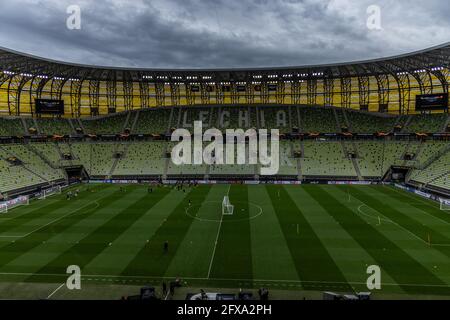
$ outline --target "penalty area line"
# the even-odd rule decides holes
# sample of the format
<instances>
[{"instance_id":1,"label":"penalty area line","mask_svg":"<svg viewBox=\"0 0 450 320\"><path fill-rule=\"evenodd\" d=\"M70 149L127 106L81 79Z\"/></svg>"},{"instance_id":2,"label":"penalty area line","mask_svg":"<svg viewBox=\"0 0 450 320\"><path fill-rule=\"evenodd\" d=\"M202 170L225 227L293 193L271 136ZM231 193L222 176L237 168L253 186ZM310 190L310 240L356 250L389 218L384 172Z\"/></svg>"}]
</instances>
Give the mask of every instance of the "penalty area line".
<instances>
[{"instance_id":1,"label":"penalty area line","mask_svg":"<svg viewBox=\"0 0 450 320\"><path fill-rule=\"evenodd\" d=\"M65 218L90 205L94 203L97 206L93 209L96 209L100 206L97 199L85 204L85 205L73 210L67 214L53 220L44 225L43 225L36 229L23 235L0 235L0 238L24 238L48 226ZM107 196L100 198L101 199L105 197Z\"/></svg>"},{"instance_id":2,"label":"penalty area line","mask_svg":"<svg viewBox=\"0 0 450 320\"><path fill-rule=\"evenodd\" d=\"M431 247L434 246L446 247L450 247L450 243L443 243L445 244L439 243L435 243L435 244L428 242L409 230L402 226L398 223L388 218L383 214L379 211L371 207L364 203L358 207L357 210L361 214L370 218L376 219L376 218L366 213L365 213L360 209L364 206L377 212L384 218L380 218L380 221L383 221L391 223L401 229L415 238L426 245Z\"/></svg>"}]
</instances>

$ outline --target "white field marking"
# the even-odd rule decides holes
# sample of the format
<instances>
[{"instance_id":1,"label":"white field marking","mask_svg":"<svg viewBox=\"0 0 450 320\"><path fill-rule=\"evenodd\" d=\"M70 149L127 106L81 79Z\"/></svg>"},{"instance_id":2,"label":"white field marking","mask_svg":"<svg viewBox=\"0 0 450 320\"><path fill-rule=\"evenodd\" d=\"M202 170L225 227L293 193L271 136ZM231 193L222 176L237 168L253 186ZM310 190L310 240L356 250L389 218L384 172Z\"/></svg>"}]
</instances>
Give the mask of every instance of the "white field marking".
<instances>
[{"instance_id":1,"label":"white field marking","mask_svg":"<svg viewBox=\"0 0 450 320\"><path fill-rule=\"evenodd\" d=\"M73 214L75 212L95 202L96 206L94 209L98 208L100 206L96 199L95 200L90 202L85 205L73 210L67 214L60 217L54 220L53 220L46 224L24 235L0 235L0 238L23 238L28 236L35 232L40 230L68 216Z\"/></svg>"},{"instance_id":2,"label":"white field marking","mask_svg":"<svg viewBox=\"0 0 450 320\"><path fill-rule=\"evenodd\" d=\"M365 204L362 204L357 208L358 212L365 216L369 217L370 218L378 220L379 218L382 221L390 223L394 223L393 221L387 218L382 218L379 216L374 217L374 216L371 215L364 212L361 208L364 207L364 206L369 208L372 209L372 208Z\"/></svg>"},{"instance_id":3,"label":"white field marking","mask_svg":"<svg viewBox=\"0 0 450 320\"><path fill-rule=\"evenodd\" d=\"M200 280L223 281L237 281L253 283L255 282L282 283L308 284L310 283L314 284L337 285L344 285L348 284L353 285L366 285L366 282L349 282L327 281L316 281L310 280L306 281L300 280L288 280L284 279L280 280L270 279L246 279L224 278L213 278L191 277L180 277L185 280ZM100 281L100 278L108 278L121 280L125 281L127 279L135 279L150 280L154 279L158 280L163 279L174 279L180 276L179 275L158 277L156 276L134 276L112 275L106 275L97 274L93 275L82 275L81 278L91 278L92 281ZM429 287L439 287L450 288L450 284L441 285L435 284L424 284L402 283L382 283L382 285L389 286L406 286ZM0 275L9 276L50 276L67 277L67 274L63 274L19 273L0 273Z\"/></svg>"},{"instance_id":4,"label":"white field marking","mask_svg":"<svg viewBox=\"0 0 450 320\"><path fill-rule=\"evenodd\" d=\"M48 299L49 299L64 286L67 284L65 282L62 284L50 294L47 298Z\"/></svg>"},{"instance_id":5,"label":"white field marking","mask_svg":"<svg viewBox=\"0 0 450 320\"><path fill-rule=\"evenodd\" d=\"M400 228L411 235L415 238L419 240L429 246L437 246L450 247L450 243L448 244L437 244L429 243L423 239L407 229L395 222L389 219L379 211L369 206L363 202L364 201L358 200L363 203L363 204L358 207L358 211L361 213L363 212L359 209L363 206L365 206L377 212L386 219L384 219L383 220L389 222ZM387 219L389 220L384 220Z\"/></svg>"},{"instance_id":6,"label":"white field marking","mask_svg":"<svg viewBox=\"0 0 450 320\"><path fill-rule=\"evenodd\" d=\"M222 223L223 219L223 215L222 213L221 218L219 224L217 233L214 245L213 251L210 262L208 270L207 278L209 279L215 255L217 245L220 233ZM227 192L227 196L229 196L229 190L230 192L231 185L229 185L228 188Z\"/></svg>"},{"instance_id":7,"label":"white field marking","mask_svg":"<svg viewBox=\"0 0 450 320\"><path fill-rule=\"evenodd\" d=\"M200 205L195 205L190 207L186 207L185 210L185 214L190 217L199 221L206 222L210 222L219 223L221 219L212 219L200 218L195 215L194 216L189 213L189 210L194 207L200 207L206 204L212 203L217 204L222 204L222 202L220 201L216 201L210 200L212 201L205 201ZM247 221L252 220L260 216L263 212L263 211L262 207L254 203L250 202L241 201L233 202L235 203L245 203L253 206L260 210L259 211L256 215L254 215L248 218L238 219L233 219L228 221L224 221L227 223L230 222L230 223L234 222Z\"/></svg>"},{"instance_id":8,"label":"white field marking","mask_svg":"<svg viewBox=\"0 0 450 320\"><path fill-rule=\"evenodd\" d=\"M430 200L431 201L428 201L420 196L418 195L414 196L414 194L403 190L401 191L396 187L382 186L390 190L392 190L402 195L407 196L412 199L420 201L426 204L435 209L439 209L439 205L436 203Z\"/></svg>"},{"instance_id":9,"label":"white field marking","mask_svg":"<svg viewBox=\"0 0 450 320\"><path fill-rule=\"evenodd\" d=\"M11 216L10 212L16 209L20 208L20 206L18 206L11 209L9 210L7 214L0 214L0 221L2 221L14 219L22 217L27 215L31 213L35 210L39 208L34 207L32 208L27 212L22 213L17 215L18 216ZM45 204L42 201L43 205L42 204L41 208L46 206L46 205L53 204L59 200L56 199L52 199L52 201L45 202ZM35 201L30 199L30 205L31 205L32 200L33 202ZM30 208L31 206L27 206L27 208ZM4 217L4 215L7 215L7 217Z\"/></svg>"},{"instance_id":10,"label":"white field marking","mask_svg":"<svg viewBox=\"0 0 450 320\"><path fill-rule=\"evenodd\" d=\"M40 207L32 207L35 209L28 211L30 212L25 212L21 214L14 217L2 217L0 214L0 221L14 219L27 215L31 213L35 210L39 208ZM40 201L38 202L43 204L42 205L40 208L47 206L45 205L53 204L58 201L60 200L54 198L45 202ZM32 202L37 202L36 199L30 199L30 205L31 203ZM85 191L87 189L83 188L80 188L81 191ZM10 210L13 210L20 207L15 207ZM68 190L71 188L67 189ZM46 198L45 200L47 200Z\"/></svg>"},{"instance_id":11,"label":"white field marking","mask_svg":"<svg viewBox=\"0 0 450 320\"><path fill-rule=\"evenodd\" d=\"M424 203L435 209L439 209L436 203L436 206L435 206L426 200L419 197L414 197L407 192L403 193L398 190L397 190L394 188L390 188L388 189L393 190L398 193L402 195L406 195L411 198L415 200L419 200ZM416 208L417 209L424 214L425 214L441 221L445 223L446 224L450 225L450 223L439 217L432 215L427 212L420 209Z\"/></svg>"}]
</instances>

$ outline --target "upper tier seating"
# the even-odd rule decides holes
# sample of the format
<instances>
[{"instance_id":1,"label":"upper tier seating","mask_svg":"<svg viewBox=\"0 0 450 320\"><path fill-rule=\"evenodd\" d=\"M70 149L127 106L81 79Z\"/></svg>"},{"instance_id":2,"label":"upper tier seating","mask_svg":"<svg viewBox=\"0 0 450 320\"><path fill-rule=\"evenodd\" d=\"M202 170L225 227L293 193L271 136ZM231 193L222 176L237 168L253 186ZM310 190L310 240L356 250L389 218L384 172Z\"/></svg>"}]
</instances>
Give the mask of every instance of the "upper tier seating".
<instances>
[{"instance_id":1,"label":"upper tier seating","mask_svg":"<svg viewBox=\"0 0 450 320\"><path fill-rule=\"evenodd\" d=\"M41 134L50 135L68 135L73 134L73 131L67 119L46 119L42 118L37 120L38 127L39 129Z\"/></svg>"},{"instance_id":2,"label":"upper tier seating","mask_svg":"<svg viewBox=\"0 0 450 320\"><path fill-rule=\"evenodd\" d=\"M285 107L259 107L260 120L260 128L269 129L276 128L280 130L280 133L289 133L290 131L289 121L290 117L289 116L289 108Z\"/></svg>"},{"instance_id":3,"label":"upper tier seating","mask_svg":"<svg viewBox=\"0 0 450 320\"><path fill-rule=\"evenodd\" d=\"M357 112L356 111L346 110L346 114L349 121L352 132L359 133L391 132L392 131L396 122L397 118L393 116L385 117L373 114Z\"/></svg>"},{"instance_id":4,"label":"upper tier seating","mask_svg":"<svg viewBox=\"0 0 450 320\"><path fill-rule=\"evenodd\" d=\"M303 132L307 133L312 132L329 133L340 132L340 128L337 128L337 123L332 109L328 108L318 108L304 107L300 107L301 127Z\"/></svg>"},{"instance_id":5,"label":"upper tier seating","mask_svg":"<svg viewBox=\"0 0 450 320\"><path fill-rule=\"evenodd\" d=\"M211 127L209 125L211 114L218 111L210 108L180 108L180 119L175 119L174 119L172 127L177 128L186 128L192 132L195 121L202 121L203 131ZM179 120L179 124L178 121Z\"/></svg>"},{"instance_id":6,"label":"upper tier seating","mask_svg":"<svg viewBox=\"0 0 450 320\"><path fill-rule=\"evenodd\" d=\"M408 125L404 128L404 132L413 132L411 133L420 132L424 132L431 133L442 132L444 128L444 124L446 123L448 116L449 115L445 113L443 114L419 115L412 116L411 120Z\"/></svg>"},{"instance_id":7,"label":"upper tier seating","mask_svg":"<svg viewBox=\"0 0 450 320\"><path fill-rule=\"evenodd\" d=\"M24 128L22 124L20 119L16 118L14 119L0 118L0 136L23 136L24 134Z\"/></svg>"},{"instance_id":8,"label":"upper tier seating","mask_svg":"<svg viewBox=\"0 0 450 320\"><path fill-rule=\"evenodd\" d=\"M217 122L212 124L214 126L220 129L233 129L240 128L244 129L257 127L256 116L256 108L240 107L221 107L217 115Z\"/></svg>"},{"instance_id":9,"label":"upper tier seating","mask_svg":"<svg viewBox=\"0 0 450 320\"><path fill-rule=\"evenodd\" d=\"M127 114L119 114L117 115L111 116L95 119L83 119L82 122L85 132L89 134L117 134L122 132L125 125L125 122L127 118Z\"/></svg>"},{"instance_id":10,"label":"upper tier seating","mask_svg":"<svg viewBox=\"0 0 450 320\"><path fill-rule=\"evenodd\" d=\"M142 110L140 111L138 120L134 129L133 133L148 134L157 134L166 133L169 128L169 121L171 110L169 109L150 109L148 110Z\"/></svg>"}]
</instances>

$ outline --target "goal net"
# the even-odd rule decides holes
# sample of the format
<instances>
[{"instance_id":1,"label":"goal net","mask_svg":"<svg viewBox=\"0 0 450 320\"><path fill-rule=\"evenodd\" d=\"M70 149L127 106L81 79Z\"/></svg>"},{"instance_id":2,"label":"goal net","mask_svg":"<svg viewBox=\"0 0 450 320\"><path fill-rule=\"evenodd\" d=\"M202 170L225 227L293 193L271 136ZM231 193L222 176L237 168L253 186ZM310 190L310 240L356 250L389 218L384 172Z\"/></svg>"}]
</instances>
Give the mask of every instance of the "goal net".
<instances>
[{"instance_id":1,"label":"goal net","mask_svg":"<svg viewBox=\"0 0 450 320\"><path fill-rule=\"evenodd\" d=\"M445 199L441 198L439 199L440 203L440 210L446 211L450 211L450 201L449 199Z\"/></svg>"},{"instance_id":2,"label":"goal net","mask_svg":"<svg viewBox=\"0 0 450 320\"><path fill-rule=\"evenodd\" d=\"M49 196L56 194L61 194L61 186L57 185L59 186L54 186L50 188L46 189L42 191L41 191L40 195L38 199L42 200L47 198Z\"/></svg>"},{"instance_id":3,"label":"goal net","mask_svg":"<svg viewBox=\"0 0 450 320\"><path fill-rule=\"evenodd\" d=\"M29 196L20 196L16 198L11 200L0 203L0 213L6 213L10 210L16 207L23 205L29 205Z\"/></svg>"},{"instance_id":4,"label":"goal net","mask_svg":"<svg viewBox=\"0 0 450 320\"><path fill-rule=\"evenodd\" d=\"M232 215L234 210L234 206L231 204L228 196L224 196L224 198L222 204L222 214L225 215Z\"/></svg>"}]
</instances>

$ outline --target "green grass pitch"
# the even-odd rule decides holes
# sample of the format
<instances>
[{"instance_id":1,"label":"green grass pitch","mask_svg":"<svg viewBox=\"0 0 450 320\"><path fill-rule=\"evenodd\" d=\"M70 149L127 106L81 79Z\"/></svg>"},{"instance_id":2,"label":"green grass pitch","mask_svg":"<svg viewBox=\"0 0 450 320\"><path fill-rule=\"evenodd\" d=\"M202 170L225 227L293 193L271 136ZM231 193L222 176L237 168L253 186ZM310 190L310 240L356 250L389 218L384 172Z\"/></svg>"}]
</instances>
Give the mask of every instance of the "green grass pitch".
<instances>
[{"instance_id":1,"label":"green grass pitch","mask_svg":"<svg viewBox=\"0 0 450 320\"><path fill-rule=\"evenodd\" d=\"M368 265L378 265L381 269L381 293L390 294L450 296L450 213L439 210L438 204L388 186L268 185L202 185L181 191L170 187L154 188L153 193L148 193L146 186L128 185L123 192L116 184L83 186L79 197L68 201L64 194L33 202L0 215L0 284L19 283L29 289L44 283L56 286L65 282L67 265L79 265L82 270L82 283L131 285L158 284L164 279L181 278L186 286L224 288L257 288L263 286L275 289L350 292L368 291L366 285ZM221 202L226 193L235 207L233 216L221 216ZM166 240L170 245L166 254L162 246Z\"/></svg>"}]
</instances>

